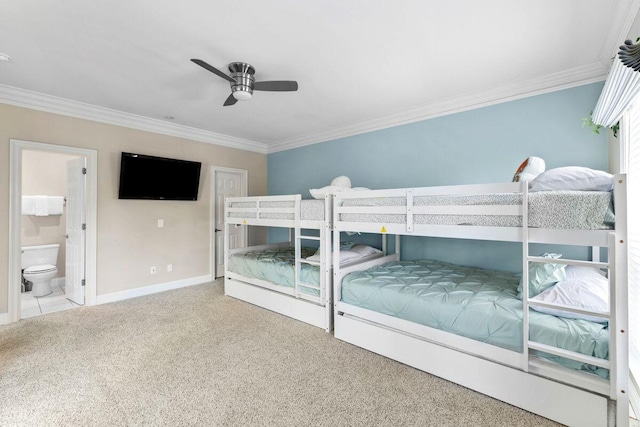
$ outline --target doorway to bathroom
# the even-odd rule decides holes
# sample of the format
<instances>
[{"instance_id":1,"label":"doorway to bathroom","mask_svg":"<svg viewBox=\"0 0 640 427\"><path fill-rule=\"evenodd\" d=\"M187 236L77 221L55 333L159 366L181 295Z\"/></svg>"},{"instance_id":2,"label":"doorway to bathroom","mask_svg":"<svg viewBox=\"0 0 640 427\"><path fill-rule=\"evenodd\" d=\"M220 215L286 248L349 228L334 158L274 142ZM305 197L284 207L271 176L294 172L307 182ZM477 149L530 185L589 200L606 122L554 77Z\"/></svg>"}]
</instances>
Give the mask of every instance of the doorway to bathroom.
<instances>
[{"instance_id":1,"label":"doorway to bathroom","mask_svg":"<svg viewBox=\"0 0 640 427\"><path fill-rule=\"evenodd\" d=\"M97 152L93 150L16 140L11 140L10 183L10 230L9 313L10 321L78 307L95 303L97 175Z\"/></svg>"}]
</instances>

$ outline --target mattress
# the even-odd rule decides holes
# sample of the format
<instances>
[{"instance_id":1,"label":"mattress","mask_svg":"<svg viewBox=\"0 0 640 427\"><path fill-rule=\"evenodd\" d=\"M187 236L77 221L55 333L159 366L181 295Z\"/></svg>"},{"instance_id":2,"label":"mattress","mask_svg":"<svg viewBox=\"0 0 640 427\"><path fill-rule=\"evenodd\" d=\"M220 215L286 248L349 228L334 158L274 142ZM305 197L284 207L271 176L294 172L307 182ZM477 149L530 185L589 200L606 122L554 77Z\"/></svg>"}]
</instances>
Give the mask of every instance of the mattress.
<instances>
[{"instance_id":1,"label":"mattress","mask_svg":"<svg viewBox=\"0 0 640 427\"><path fill-rule=\"evenodd\" d=\"M308 199L310 200L301 200L300 215L302 220L320 221L324 220L324 200ZM264 208L292 208L296 205L294 201L264 201L259 205ZM294 220L294 214L278 213L260 213L260 219L285 219ZM254 208L256 203L248 202L238 202L230 204L232 208ZM237 218L255 218L255 213L231 212L229 216Z\"/></svg>"},{"instance_id":2,"label":"mattress","mask_svg":"<svg viewBox=\"0 0 640 427\"><path fill-rule=\"evenodd\" d=\"M342 302L431 327L518 352L522 352L523 345L522 314L522 301L516 297L519 277L511 273L462 266L431 260L393 262L347 275L342 282ZM530 340L604 359L608 358L609 335L607 324L562 318L530 310ZM537 353L566 367L591 372L608 379L608 370L566 359Z\"/></svg>"},{"instance_id":3,"label":"mattress","mask_svg":"<svg viewBox=\"0 0 640 427\"><path fill-rule=\"evenodd\" d=\"M578 191L545 191L529 193L529 201L528 222L530 227L556 229L584 229L589 230L612 229L615 221L612 206L612 192ZM522 227L522 218L518 216L500 215L442 215L421 214L413 216L415 224ZM518 193L500 193L492 194L464 196L424 196L414 197L414 206L484 205L516 205L522 203L522 195ZM406 215L396 214L348 214L344 213L339 216L342 221L351 222L406 223ZM406 206L406 198L400 197L345 199L342 206Z\"/></svg>"},{"instance_id":4,"label":"mattress","mask_svg":"<svg viewBox=\"0 0 640 427\"><path fill-rule=\"evenodd\" d=\"M241 275L245 277L263 280L282 287L293 288L295 283L294 274L295 250L291 247L285 248L276 248L264 250L244 252L231 255L228 261L228 270ZM318 286L320 282L319 267L308 264L302 263L300 281L303 283ZM313 255L317 249L302 247L301 252L302 259ZM300 292L312 295L319 296L319 290L304 287L300 287Z\"/></svg>"}]
</instances>

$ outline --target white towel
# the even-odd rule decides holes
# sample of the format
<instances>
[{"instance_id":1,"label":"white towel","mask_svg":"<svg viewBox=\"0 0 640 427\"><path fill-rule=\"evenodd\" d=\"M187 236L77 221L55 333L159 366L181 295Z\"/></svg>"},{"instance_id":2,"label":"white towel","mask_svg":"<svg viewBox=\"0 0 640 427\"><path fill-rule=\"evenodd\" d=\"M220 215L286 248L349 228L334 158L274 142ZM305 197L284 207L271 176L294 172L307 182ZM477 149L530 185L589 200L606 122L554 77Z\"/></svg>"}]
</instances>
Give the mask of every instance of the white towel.
<instances>
[{"instance_id":1,"label":"white towel","mask_svg":"<svg viewBox=\"0 0 640 427\"><path fill-rule=\"evenodd\" d=\"M34 196L35 198L35 216L48 216L49 214L48 201L48 196Z\"/></svg>"},{"instance_id":2,"label":"white towel","mask_svg":"<svg viewBox=\"0 0 640 427\"><path fill-rule=\"evenodd\" d=\"M49 196L48 199L48 209L49 215L63 215L64 197L62 196Z\"/></svg>"},{"instance_id":3,"label":"white towel","mask_svg":"<svg viewBox=\"0 0 640 427\"><path fill-rule=\"evenodd\" d=\"M33 196L22 196L22 215L35 215L35 197Z\"/></svg>"}]
</instances>

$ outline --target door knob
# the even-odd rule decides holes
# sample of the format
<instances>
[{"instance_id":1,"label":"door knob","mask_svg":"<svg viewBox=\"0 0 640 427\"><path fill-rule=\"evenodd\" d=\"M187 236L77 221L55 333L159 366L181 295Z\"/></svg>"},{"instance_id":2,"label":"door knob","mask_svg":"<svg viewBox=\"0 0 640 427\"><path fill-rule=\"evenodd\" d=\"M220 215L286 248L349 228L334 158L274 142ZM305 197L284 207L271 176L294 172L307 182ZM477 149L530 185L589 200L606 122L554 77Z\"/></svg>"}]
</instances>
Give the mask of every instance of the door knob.
<instances>
[{"instance_id":1,"label":"door knob","mask_svg":"<svg viewBox=\"0 0 640 427\"><path fill-rule=\"evenodd\" d=\"M67 235L66 233L65 238L68 239L69 237L68 233Z\"/></svg>"},{"instance_id":2,"label":"door knob","mask_svg":"<svg viewBox=\"0 0 640 427\"><path fill-rule=\"evenodd\" d=\"M215 231L215 232L219 232L223 230L221 230L216 228Z\"/></svg>"}]
</instances>

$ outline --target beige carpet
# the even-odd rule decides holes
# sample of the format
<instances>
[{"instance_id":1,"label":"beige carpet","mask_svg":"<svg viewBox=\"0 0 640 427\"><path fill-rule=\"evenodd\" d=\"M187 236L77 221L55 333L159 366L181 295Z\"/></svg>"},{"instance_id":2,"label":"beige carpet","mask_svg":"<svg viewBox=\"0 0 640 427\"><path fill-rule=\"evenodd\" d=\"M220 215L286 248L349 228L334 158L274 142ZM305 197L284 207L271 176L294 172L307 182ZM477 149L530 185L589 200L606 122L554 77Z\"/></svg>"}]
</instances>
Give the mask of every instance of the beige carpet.
<instances>
[{"instance_id":1,"label":"beige carpet","mask_svg":"<svg viewBox=\"0 0 640 427\"><path fill-rule=\"evenodd\" d=\"M335 339L324 331L223 295L221 281L100 306L82 308L31 318L0 328L0 426L183 426L382 426L552 426L553 422Z\"/></svg>"}]
</instances>

